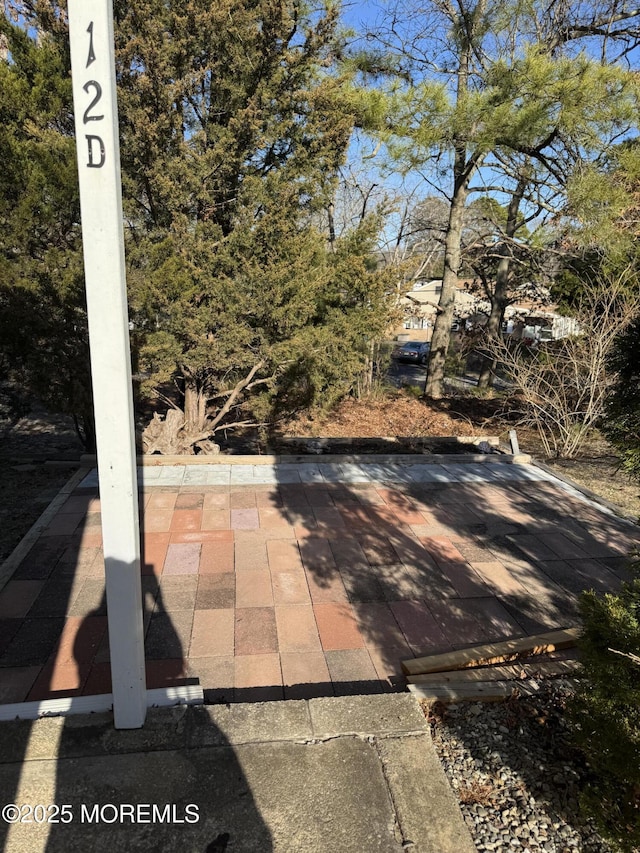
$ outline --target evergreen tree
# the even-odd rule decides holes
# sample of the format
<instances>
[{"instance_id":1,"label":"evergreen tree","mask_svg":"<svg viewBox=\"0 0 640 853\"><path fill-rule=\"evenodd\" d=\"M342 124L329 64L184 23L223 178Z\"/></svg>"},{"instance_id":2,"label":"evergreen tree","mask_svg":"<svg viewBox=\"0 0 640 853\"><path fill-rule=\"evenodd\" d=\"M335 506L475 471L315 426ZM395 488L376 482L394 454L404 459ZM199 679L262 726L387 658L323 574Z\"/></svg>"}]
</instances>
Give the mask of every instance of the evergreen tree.
<instances>
[{"instance_id":1,"label":"evergreen tree","mask_svg":"<svg viewBox=\"0 0 640 853\"><path fill-rule=\"evenodd\" d=\"M276 412L332 400L351 389L368 358L369 341L385 332L388 316L384 280L371 261L376 225L374 216L332 244L316 225L329 205L353 126L344 80L336 73L336 60L342 48L336 7L311 12L292 0L187 0L181 3L147 0L132 4L116 0L114 8L129 294L136 362L144 393L157 395L158 387L175 380L180 394L168 393L172 422L147 433L149 448L194 452L210 450L214 433L235 423L268 422ZM68 387L67 411L84 412L90 395L80 253L80 231L72 131L65 6L52 0L11 4L16 21L2 21L10 43L3 73L3 150L10 165L1 187L4 213L13 223L4 236L3 299L9 328L20 310L28 321L23 334L8 338L4 350L14 362L32 350L41 369L29 377L45 383L53 362L41 356L49 347L74 370L55 370Z\"/></svg>"},{"instance_id":2,"label":"evergreen tree","mask_svg":"<svg viewBox=\"0 0 640 853\"><path fill-rule=\"evenodd\" d=\"M5 49L0 64L0 179L0 356L7 376L54 409L73 416L87 450L94 447L94 435L81 252L79 209L68 56L64 37L56 27L36 40L22 27L5 17L0 18L0 39Z\"/></svg>"},{"instance_id":3,"label":"evergreen tree","mask_svg":"<svg viewBox=\"0 0 640 853\"><path fill-rule=\"evenodd\" d=\"M335 6L313 15L296 2L188 0L179 4L147 0L139 3L115 3L124 183L129 229L129 280L134 320L141 343L139 365L148 375L145 390L177 374L183 398L183 419L175 418L171 448L206 450L215 431L258 417L262 421L285 406L317 403L349 389L365 360L369 337L383 334L387 317L381 278L366 263L372 247L371 221L362 223L357 233L330 247L326 236L313 227L318 212L328 207L353 126L341 78L335 74L335 60L342 48ZM164 439L155 428L150 446L160 449Z\"/></svg>"}]
</instances>

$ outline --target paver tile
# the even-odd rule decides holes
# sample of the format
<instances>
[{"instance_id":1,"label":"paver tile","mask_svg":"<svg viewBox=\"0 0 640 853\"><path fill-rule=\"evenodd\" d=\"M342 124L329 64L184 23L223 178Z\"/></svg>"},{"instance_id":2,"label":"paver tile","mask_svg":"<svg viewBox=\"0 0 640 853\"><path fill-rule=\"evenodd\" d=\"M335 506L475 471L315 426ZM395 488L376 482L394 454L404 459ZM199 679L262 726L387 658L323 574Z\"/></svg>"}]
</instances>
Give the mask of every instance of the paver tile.
<instances>
[{"instance_id":1,"label":"paver tile","mask_svg":"<svg viewBox=\"0 0 640 853\"><path fill-rule=\"evenodd\" d=\"M299 548L303 564L306 570L319 578L335 576L338 571L336 562L328 539L321 537L314 537L305 540L299 543Z\"/></svg>"},{"instance_id":2,"label":"paver tile","mask_svg":"<svg viewBox=\"0 0 640 853\"><path fill-rule=\"evenodd\" d=\"M235 573L212 573L210 574L200 574L198 578L197 591L195 602L195 608L199 610L226 609L235 607Z\"/></svg>"},{"instance_id":3,"label":"paver tile","mask_svg":"<svg viewBox=\"0 0 640 853\"><path fill-rule=\"evenodd\" d=\"M441 565L442 572L455 589L458 595L463 598L485 597L491 594L492 590L484 581L482 577L474 571L473 567L467 562L463 560L459 562L452 562L446 565Z\"/></svg>"},{"instance_id":4,"label":"paver tile","mask_svg":"<svg viewBox=\"0 0 640 853\"><path fill-rule=\"evenodd\" d=\"M14 667L31 666L45 663L55 648L65 623L64 617L56 618L27 618L19 624L0 658L0 667Z\"/></svg>"},{"instance_id":5,"label":"paver tile","mask_svg":"<svg viewBox=\"0 0 640 853\"><path fill-rule=\"evenodd\" d=\"M507 540L517 547L526 557L534 561L545 560L552 560L558 558L558 554L542 541L540 537L530 534L508 535Z\"/></svg>"},{"instance_id":6,"label":"paver tile","mask_svg":"<svg viewBox=\"0 0 640 853\"><path fill-rule=\"evenodd\" d=\"M238 573L249 571L262 570L269 570L269 561L267 555L267 542L261 539L255 539L248 541L241 541L237 540L235 543L235 566Z\"/></svg>"},{"instance_id":7,"label":"paver tile","mask_svg":"<svg viewBox=\"0 0 640 853\"><path fill-rule=\"evenodd\" d=\"M249 508L245 509L231 509L231 528L235 530L251 530L259 528L259 519L258 510L255 508Z\"/></svg>"},{"instance_id":8,"label":"paver tile","mask_svg":"<svg viewBox=\"0 0 640 853\"><path fill-rule=\"evenodd\" d=\"M226 530L230 529L230 511L223 509L207 509L202 511L202 517L201 526L202 530Z\"/></svg>"},{"instance_id":9,"label":"paver tile","mask_svg":"<svg viewBox=\"0 0 640 853\"><path fill-rule=\"evenodd\" d=\"M405 648L409 652L404 635L388 604L384 603L354 603L352 607L360 634L367 648L372 647L378 648L387 647Z\"/></svg>"},{"instance_id":10,"label":"paver tile","mask_svg":"<svg viewBox=\"0 0 640 853\"><path fill-rule=\"evenodd\" d=\"M194 619L194 611L174 611L170 613L164 612L154 613L151 618L145 640L145 651L147 659L176 659L187 657L190 644ZM196 613L210 611L195 611Z\"/></svg>"},{"instance_id":11,"label":"paver tile","mask_svg":"<svg viewBox=\"0 0 640 853\"><path fill-rule=\"evenodd\" d=\"M58 513L52 520L43 533L44 536L48 536L69 535L75 532L84 517L84 513Z\"/></svg>"},{"instance_id":12,"label":"paver tile","mask_svg":"<svg viewBox=\"0 0 640 853\"><path fill-rule=\"evenodd\" d=\"M573 540L567 537L561 532L556 531L554 532L542 532L538 533L538 537L542 543L548 547L561 559L569 559L588 558L592 556L589 552L581 547Z\"/></svg>"},{"instance_id":13,"label":"paver tile","mask_svg":"<svg viewBox=\"0 0 640 853\"><path fill-rule=\"evenodd\" d=\"M355 565L350 568L345 567L341 569L341 576L349 601L365 603L370 602L381 602L385 600L387 591L380 579L371 567L367 565Z\"/></svg>"},{"instance_id":14,"label":"paver tile","mask_svg":"<svg viewBox=\"0 0 640 853\"><path fill-rule=\"evenodd\" d=\"M311 602L306 576L303 569L292 571L280 571L272 574L272 578L273 598L276 605L285 604L310 604Z\"/></svg>"},{"instance_id":15,"label":"paver tile","mask_svg":"<svg viewBox=\"0 0 640 853\"><path fill-rule=\"evenodd\" d=\"M272 607L274 603L272 590L271 573L267 570L256 570L249 572L239 572L236 576L236 607L241 608L266 607Z\"/></svg>"},{"instance_id":16,"label":"paver tile","mask_svg":"<svg viewBox=\"0 0 640 853\"><path fill-rule=\"evenodd\" d=\"M297 542L291 538L287 540L271 540L266 542L269 563L269 567L272 573L276 573L282 571L302 571L303 567L299 548Z\"/></svg>"},{"instance_id":17,"label":"paver tile","mask_svg":"<svg viewBox=\"0 0 640 853\"><path fill-rule=\"evenodd\" d=\"M170 528L171 532L193 532L201 530L202 512L200 509L176 509L173 513Z\"/></svg>"},{"instance_id":18,"label":"paver tile","mask_svg":"<svg viewBox=\"0 0 640 853\"><path fill-rule=\"evenodd\" d=\"M357 537L367 561L372 566L391 564L397 561L397 555L388 538L380 535L368 534L364 534Z\"/></svg>"},{"instance_id":19,"label":"paver tile","mask_svg":"<svg viewBox=\"0 0 640 853\"><path fill-rule=\"evenodd\" d=\"M278 638L279 652L296 652L321 651L321 645L317 626L312 607L307 605L280 605L275 608L275 614Z\"/></svg>"},{"instance_id":20,"label":"paver tile","mask_svg":"<svg viewBox=\"0 0 640 853\"><path fill-rule=\"evenodd\" d=\"M90 671L90 666L86 664L67 663L58 665L52 661L42 669L27 696L27 701L40 701L61 695L68 696L79 695Z\"/></svg>"},{"instance_id":21,"label":"paver tile","mask_svg":"<svg viewBox=\"0 0 640 853\"><path fill-rule=\"evenodd\" d=\"M402 669L402 661L412 657L411 651L406 643L401 647L368 647L367 650L381 684L384 691L393 692L406 690L406 681Z\"/></svg>"},{"instance_id":22,"label":"paver tile","mask_svg":"<svg viewBox=\"0 0 640 853\"><path fill-rule=\"evenodd\" d=\"M208 491L204 493L203 507L203 511L220 510L228 510L230 507L230 492L226 489L222 491Z\"/></svg>"},{"instance_id":23,"label":"paver tile","mask_svg":"<svg viewBox=\"0 0 640 853\"><path fill-rule=\"evenodd\" d=\"M459 465L357 465L319 461L308 466L234 465L159 466L145 469L141 531L144 537L141 557L148 686L178 685L198 677L208 701L258 701L404 689L400 661L411 656L577 623L577 595L581 589L615 590L625 575L626 552L640 540L638 531L551 482L523 479L533 473L525 466ZM100 504L94 487L72 494L0 594L0 702L110 691L108 631L106 626Z\"/></svg>"},{"instance_id":24,"label":"paver tile","mask_svg":"<svg viewBox=\"0 0 640 853\"><path fill-rule=\"evenodd\" d=\"M445 601L428 601L428 607L451 646L457 646L475 643L480 643L488 639L486 630L477 618L473 608L469 606L469 600L452 599Z\"/></svg>"},{"instance_id":25,"label":"paver tile","mask_svg":"<svg viewBox=\"0 0 640 853\"><path fill-rule=\"evenodd\" d=\"M146 685L147 689L156 689L181 686L187 683L186 672L186 661L180 657L173 659L151 660L145 660L145 665Z\"/></svg>"},{"instance_id":26,"label":"paver tile","mask_svg":"<svg viewBox=\"0 0 640 853\"><path fill-rule=\"evenodd\" d=\"M71 596L71 602L67 607L66 613L70 617L86 617L98 615L106 615L107 610L106 603L105 582L104 577L100 578L93 578L91 577L84 580L76 594Z\"/></svg>"},{"instance_id":27,"label":"paver tile","mask_svg":"<svg viewBox=\"0 0 640 853\"><path fill-rule=\"evenodd\" d=\"M3 668L0 683L0 704L16 703L25 701L28 694L41 671L42 667L38 665L34 666Z\"/></svg>"},{"instance_id":28,"label":"paver tile","mask_svg":"<svg viewBox=\"0 0 640 853\"><path fill-rule=\"evenodd\" d=\"M511 572L500 562L495 560L489 560L491 561L473 562L471 564L474 570L479 574L490 589L495 593L499 595L505 594L507 595L524 593L524 589L519 580L515 578Z\"/></svg>"},{"instance_id":29,"label":"paver tile","mask_svg":"<svg viewBox=\"0 0 640 853\"><path fill-rule=\"evenodd\" d=\"M234 697L235 673L235 664L233 655L226 656L189 658L187 662L187 673L190 678L197 678L203 691L206 702L231 702Z\"/></svg>"},{"instance_id":30,"label":"paver tile","mask_svg":"<svg viewBox=\"0 0 640 853\"><path fill-rule=\"evenodd\" d=\"M315 518L319 528L329 531L336 532L345 528L344 520L340 511L337 507L323 506L314 506L313 510Z\"/></svg>"},{"instance_id":31,"label":"paver tile","mask_svg":"<svg viewBox=\"0 0 640 853\"><path fill-rule=\"evenodd\" d=\"M356 649L327 651L325 655L335 694L340 695L349 695L355 693L380 693L384 691L370 656L366 649Z\"/></svg>"},{"instance_id":32,"label":"paver tile","mask_svg":"<svg viewBox=\"0 0 640 853\"><path fill-rule=\"evenodd\" d=\"M235 660L235 691L236 699L243 702L262 701L271 701L283 698L282 677L279 655L274 653L239 656Z\"/></svg>"},{"instance_id":33,"label":"paver tile","mask_svg":"<svg viewBox=\"0 0 640 853\"><path fill-rule=\"evenodd\" d=\"M230 656L234 655L234 638L235 616L233 609L216 609L212 610L198 610L194 612L192 633L189 654L189 658L207 657Z\"/></svg>"},{"instance_id":34,"label":"paver tile","mask_svg":"<svg viewBox=\"0 0 640 853\"><path fill-rule=\"evenodd\" d=\"M324 651L360 648L365 644L362 636L351 605L347 603L337 603L329 602L314 604L314 611L319 635Z\"/></svg>"},{"instance_id":35,"label":"paver tile","mask_svg":"<svg viewBox=\"0 0 640 853\"><path fill-rule=\"evenodd\" d=\"M164 575L176 575L197 574L200 561L201 545L197 543L188 543L184 544L169 544L164 569Z\"/></svg>"},{"instance_id":36,"label":"paver tile","mask_svg":"<svg viewBox=\"0 0 640 853\"><path fill-rule=\"evenodd\" d=\"M469 599L464 602L468 612L473 613L485 631L488 641L499 640L514 637L521 635L520 626L501 601L496 598L479 598Z\"/></svg>"},{"instance_id":37,"label":"paver tile","mask_svg":"<svg viewBox=\"0 0 640 853\"><path fill-rule=\"evenodd\" d=\"M175 491L168 492L154 491L147 495L146 512L148 513L153 510L172 510L175 508L178 495Z\"/></svg>"},{"instance_id":38,"label":"paver tile","mask_svg":"<svg viewBox=\"0 0 640 853\"><path fill-rule=\"evenodd\" d=\"M270 506L272 507L262 507L258 508L259 522L260 527L271 528L286 527L290 526L290 520L282 508Z\"/></svg>"},{"instance_id":39,"label":"paver tile","mask_svg":"<svg viewBox=\"0 0 640 853\"><path fill-rule=\"evenodd\" d=\"M142 523L142 527L145 533L158 532L166 532L170 530L173 516L173 510L169 509L149 509L144 512Z\"/></svg>"},{"instance_id":40,"label":"paver tile","mask_svg":"<svg viewBox=\"0 0 640 853\"><path fill-rule=\"evenodd\" d=\"M185 576L166 576L160 581L156 593L154 610L159 613L163 611L170 612L177 610L193 610L196 603L196 595L198 583L198 576L194 574Z\"/></svg>"},{"instance_id":41,"label":"paver tile","mask_svg":"<svg viewBox=\"0 0 640 853\"><path fill-rule=\"evenodd\" d=\"M175 510L202 510L204 502L204 494L200 492L191 492L181 491L178 495L175 504Z\"/></svg>"},{"instance_id":42,"label":"paver tile","mask_svg":"<svg viewBox=\"0 0 640 853\"><path fill-rule=\"evenodd\" d=\"M278 641L274 608L268 607L259 607L255 608L238 608L235 612L235 656L275 653L278 651Z\"/></svg>"},{"instance_id":43,"label":"paver tile","mask_svg":"<svg viewBox=\"0 0 640 853\"><path fill-rule=\"evenodd\" d=\"M93 661L107 628L107 621L106 616L90 616L85 618L69 617L66 621L53 653L53 657L58 665L77 663L87 663Z\"/></svg>"},{"instance_id":44,"label":"paver tile","mask_svg":"<svg viewBox=\"0 0 640 853\"><path fill-rule=\"evenodd\" d=\"M248 488L235 488L229 492L229 505L232 510L249 509L255 509L257 505L255 490Z\"/></svg>"},{"instance_id":45,"label":"paver tile","mask_svg":"<svg viewBox=\"0 0 640 853\"><path fill-rule=\"evenodd\" d=\"M289 652L284 652L280 654L285 699L309 699L332 694L331 679L325 656L322 652L307 652L303 653Z\"/></svg>"},{"instance_id":46,"label":"paver tile","mask_svg":"<svg viewBox=\"0 0 640 853\"><path fill-rule=\"evenodd\" d=\"M0 593L0 619L20 618L26 616L44 586L44 580L10 580Z\"/></svg>"},{"instance_id":47,"label":"paver tile","mask_svg":"<svg viewBox=\"0 0 640 853\"><path fill-rule=\"evenodd\" d=\"M305 571L309 591L313 603L332 602L344 602L348 601L348 595L341 574L336 568L334 573L317 573L307 569Z\"/></svg>"},{"instance_id":48,"label":"paver tile","mask_svg":"<svg viewBox=\"0 0 640 853\"><path fill-rule=\"evenodd\" d=\"M82 695L100 695L112 692L111 669L110 663L106 662L95 662L91 667L87 678L82 689Z\"/></svg>"},{"instance_id":49,"label":"paver tile","mask_svg":"<svg viewBox=\"0 0 640 853\"><path fill-rule=\"evenodd\" d=\"M235 563L235 547L234 542L206 542L202 544L199 566L199 574L224 573L234 571Z\"/></svg>"},{"instance_id":50,"label":"paver tile","mask_svg":"<svg viewBox=\"0 0 640 853\"><path fill-rule=\"evenodd\" d=\"M556 583L572 593L579 594L586 590L594 589L601 593L612 592L618 588L620 581L614 574L595 560L585 559L561 560L538 561L537 566Z\"/></svg>"},{"instance_id":51,"label":"paver tile","mask_svg":"<svg viewBox=\"0 0 640 853\"><path fill-rule=\"evenodd\" d=\"M235 534L233 530L227 530L222 529L218 530L180 531L170 533L170 544L199 544L225 542L233 542Z\"/></svg>"},{"instance_id":52,"label":"paver tile","mask_svg":"<svg viewBox=\"0 0 640 853\"><path fill-rule=\"evenodd\" d=\"M390 603L390 608L404 635L414 655L418 656L446 651L451 649L451 643L424 601L399 601Z\"/></svg>"},{"instance_id":53,"label":"paver tile","mask_svg":"<svg viewBox=\"0 0 640 853\"><path fill-rule=\"evenodd\" d=\"M81 588L85 579L81 577L67 576L57 577L53 575L44 583L36 600L29 611L28 616L33 618L44 617L63 617L67 615L68 609Z\"/></svg>"},{"instance_id":54,"label":"paver tile","mask_svg":"<svg viewBox=\"0 0 640 853\"><path fill-rule=\"evenodd\" d=\"M141 570L143 574L151 574L158 576L162 573L166 557L170 539L170 534L167 532L145 532L142 540L141 555Z\"/></svg>"},{"instance_id":55,"label":"paver tile","mask_svg":"<svg viewBox=\"0 0 640 853\"><path fill-rule=\"evenodd\" d=\"M360 543L356 538L345 536L337 536L334 534L329 539L330 547L336 564L340 569L344 568L351 568L355 566L367 567L370 566Z\"/></svg>"}]
</instances>

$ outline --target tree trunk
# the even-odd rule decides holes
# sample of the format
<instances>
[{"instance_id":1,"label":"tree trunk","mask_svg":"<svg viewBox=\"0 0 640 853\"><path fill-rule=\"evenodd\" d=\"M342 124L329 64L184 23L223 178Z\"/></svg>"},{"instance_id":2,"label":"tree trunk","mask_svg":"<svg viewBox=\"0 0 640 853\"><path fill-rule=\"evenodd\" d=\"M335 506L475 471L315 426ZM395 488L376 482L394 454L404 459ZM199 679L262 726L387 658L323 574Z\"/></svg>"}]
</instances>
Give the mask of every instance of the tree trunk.
<instances>
[{"instance_id":1,"label":"tree trunk","mask_svg":"<svg viewBox=\"0 0 640 853\"><path fill-rule=\"evenodd\" d=\"M488 341L497 340L500 334L509 295L511 259L511 248L510 243L519 227L518 217L519 207L528 183L526 177L522 176L510 200L505 231L506 239L500 249L501 257L497 268L495 287L491 302L491 312L485 330L485 337ZM487 388L492 384L496 363L492 357L484 355L478 382L478 388Z\"/></svg>"},{"instance_id":2,"label":"tree trunk","mask_svg":"<svg viewBox=\"0 0 640 853\"><path fill-rule=\"evenodd\" d=\"M477 151L467 157L468 144L458 139L454 144L453 191L445 240L444 272L440 297L431 344L427 374L424 390L425 396L434 399L442 398L444 390L445 363L449 346L461 257L461 247L464 211L468 194L469 181L480 165L484 155ZM465 20L451 21L463 25L460 31L465 33L460 49L460 58L457 75L456 106L462 105L468 95L470 63L475 24L481 20L485 3L481 0L474 9L473 20Z\"/></svg>"},{"instance_id":3,"label":"tree trunk","mask_svg":"<svg viewBox=\"0 0 640 853\"><path fill-rule=\"evenodd\" d=\"M469 176L464 175L464 164L459 161L464 158L464 152L460 155L456 155L457 169L458 174L445 237L445 253L442 286L430 349L428 368L424 391L425 395L432 399L440 399L444 392L444 383L445 363L450 340L461 255L461 244L464 212L468 191Z\"/></svg>"},{"instance_id":4,"label":"tree trunk","mask_svg":"<svg viewBox=\"0 0 640 853\"><path fill-rule=\"evenodd\" d=\"M504 257L499 264L496 279L495 291L491 301L491 311L485 329L485 339L497 339L500 334L507 302L507 288L510 259ZM493 358L484 354L478 380L478 388L487 388L492 385L497 361Z\"/></svg>"},{"instance_id":5,"label":"tree trunk","mask_svg":"<svg viewBox=\"0 0 640 853\"><path fill-rule=\"evenodd\" d=\"M185 431L188 433L198 434L204 430L206 424L207 408L207 401L206 396L198 386L196 379L192 375L184 374L184 409Z\"/></svg>"}]
</instances>

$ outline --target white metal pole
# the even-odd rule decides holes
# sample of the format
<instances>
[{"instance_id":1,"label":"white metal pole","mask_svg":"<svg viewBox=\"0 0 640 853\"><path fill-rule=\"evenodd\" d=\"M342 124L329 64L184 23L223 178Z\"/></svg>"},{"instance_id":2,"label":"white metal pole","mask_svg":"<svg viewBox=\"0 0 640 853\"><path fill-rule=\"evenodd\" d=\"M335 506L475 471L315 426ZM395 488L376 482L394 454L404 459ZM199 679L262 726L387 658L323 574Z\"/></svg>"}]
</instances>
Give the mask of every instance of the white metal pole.
<instances>
[{"instance_id":1,"label":"white metal pole","mask_svg":"<svg viewBox=\"0 0 640 853\"><path fill-rule=\"evenodd\" d=\"M76 134L93 391L94 399L113 695L115 728L137 728L143 725L146 713L146 697L136 460L125 268L112 5L111 0L69 0L68 6Z\"/></svg>"}]
</instances>

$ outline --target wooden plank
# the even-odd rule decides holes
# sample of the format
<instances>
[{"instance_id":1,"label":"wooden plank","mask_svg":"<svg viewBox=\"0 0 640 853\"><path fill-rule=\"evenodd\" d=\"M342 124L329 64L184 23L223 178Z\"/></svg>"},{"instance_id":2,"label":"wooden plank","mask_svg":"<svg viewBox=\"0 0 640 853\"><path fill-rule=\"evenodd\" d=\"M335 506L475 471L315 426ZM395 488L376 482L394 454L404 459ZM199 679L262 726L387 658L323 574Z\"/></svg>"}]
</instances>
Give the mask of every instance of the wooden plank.
<instances>
[{"instance_id":1,"label":"wooden plank","mask_svg":"<svg viewBox=\"0 0 640 853\"><path fill-rule=\"evenodd\" d=\"M522 664L489 666L452 671L421 674L407 677L407 683L421 685L440 685L454 682L459 683L517 680L533 677L544 677L573 674L580 669L580 663L575 660L567 660Z\"/></svg>"},{"instance_id":2,"label":"wooden plank","mask_svg":"<svg viewBox=\"0 0 640 853\"><path fill-rule=\"evenodd\" d=\"M528 637L517 638L499 642L480 645L452 652L406 660L402 662L403 671L408 675L461 669L473 666L509 662L525 655L536 655L574 646L581 633L580 628L568 628Z\"/></svg>"},{"instance_id":3,"label":"wooden plank","mask_svg":"<svg viewBox=\"0 0 640 853\"><path fill-rule=\"evenodd\" d=\"M409 685L410 692L418 698L446 703L452 703L462 701L501 701L512 696L516 692L522 696L533 696L539 691L539 685L534 680L517 681L505 681L470 683L455 683L435 685Z\"/></svg>"}]
</instances>

